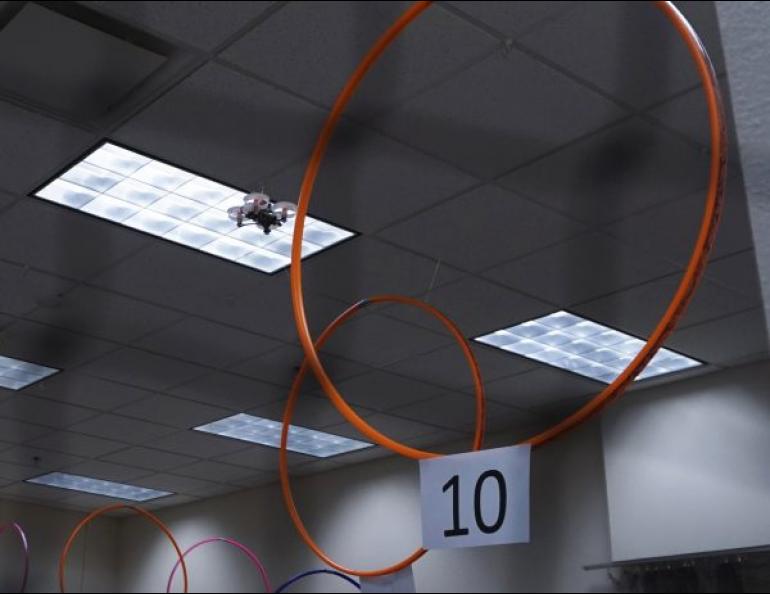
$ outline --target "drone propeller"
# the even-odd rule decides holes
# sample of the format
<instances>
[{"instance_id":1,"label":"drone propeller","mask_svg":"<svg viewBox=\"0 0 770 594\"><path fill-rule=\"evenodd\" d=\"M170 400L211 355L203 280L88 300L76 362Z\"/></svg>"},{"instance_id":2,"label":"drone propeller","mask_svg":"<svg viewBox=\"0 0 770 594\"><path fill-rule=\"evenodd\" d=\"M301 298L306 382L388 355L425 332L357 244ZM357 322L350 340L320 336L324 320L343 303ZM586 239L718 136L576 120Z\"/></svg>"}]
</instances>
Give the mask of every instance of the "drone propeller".
<instances>
[{"instance_id":1,"label":"drone propeller","mask_svg":"<svg viewBox=\"0 0 770 594\"><path fill-rule=\"evenodd\" d=\"M265 193L254 192L245 196L242 205L228 208L227 213L229 219L235 221L240 228L249 220L262 228L266 234L272 230L279 227L289 219L295 216L297 208L296 204L286 201L274 202Z\"/></svg>"}]
</instances>

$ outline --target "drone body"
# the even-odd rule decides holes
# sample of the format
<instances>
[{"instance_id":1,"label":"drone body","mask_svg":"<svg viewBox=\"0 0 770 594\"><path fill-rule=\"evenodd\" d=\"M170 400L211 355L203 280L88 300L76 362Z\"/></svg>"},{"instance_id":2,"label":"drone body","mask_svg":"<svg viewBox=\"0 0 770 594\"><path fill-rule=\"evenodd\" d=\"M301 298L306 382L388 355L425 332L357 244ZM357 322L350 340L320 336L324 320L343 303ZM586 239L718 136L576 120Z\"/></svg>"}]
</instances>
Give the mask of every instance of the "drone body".
<instances>
[{"instance_id":1,"label":"drone body","mask_svg":"<svg viewBox=\"0 0 770 594\"><path fill-rule=\"evenodd\" d=\"M258 192L252 192L244 197L243 205L231 207L227 212L230 219L235 221L239 227L250 223L255 224L261 228L268 235L272 230L282 226L289 218L293 217L297 206L289 202L275 202L266 194Z\"/></svg>"}]
</instances>

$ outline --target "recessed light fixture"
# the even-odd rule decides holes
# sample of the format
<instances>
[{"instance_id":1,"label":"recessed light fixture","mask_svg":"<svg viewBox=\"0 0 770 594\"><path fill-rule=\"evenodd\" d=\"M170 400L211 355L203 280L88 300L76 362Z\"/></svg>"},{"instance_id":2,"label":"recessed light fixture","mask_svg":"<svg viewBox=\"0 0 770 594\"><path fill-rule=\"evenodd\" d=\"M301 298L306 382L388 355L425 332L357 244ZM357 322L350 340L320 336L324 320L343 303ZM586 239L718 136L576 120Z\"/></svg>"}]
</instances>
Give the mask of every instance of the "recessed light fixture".
<instances>
[{"instance_id":1,"label":"recessed light fixture","mask_svg":"<svg viewBox=\"0 0 770 594\"><path fill-rule=\"evenodd\" d=\"M35 196L247 266L269 274L289 265L293 225L291 219L268 235L256 226L237 227L228 217L226 208L242 204L245 192L219 183L111 143L107 142L38 191ZM303 257L317 253L353 236L353 232L308 216L302 250Z\"/></svg>"},{"instance_id":2,"label":"recessed light fixture","mask_svg":"<svg viewBox=\"0 0 770 594\"><path fill-rule=\"evenodd\" d=\"M646 343L641 339L564 311L558 312L475 338L479 342L609 384L625 369ZM646 379L703 365L699 361L663 348L654 357L637 379Z\"/></svg>"},{"instance_id":3,"label":"recessed light fixture","mask_svg":"<svg viewBox=\"0 0 770 594\"><path fill-rule=\"evenodd\" d=\"M282 422L241 413L194 428L198 431L245 441L276 448L280 447L280 441L282 426ZM372 444L312 429L291 425L289 432L287 450L316 457L325 458L373 447Z\"/></svg>"},{"instance_id":4,"label":"recessed light fixture","mask_svg":"<svg viewBox=\"0 0 770 594\"><path fill-rule=\"evenodd\" d=\"M59 472L54 472L26 480L25 482L108 497L137 502L145 502L172 495L174 493L109 481Z\"/></svg>"},{"instance_id":5,"label":"recessed light fixture","mask_svg":"<svg viewBox=\"0 0 770 594\"><path fill-rule=\"evenodd\" d=\"M4 388L14 390L20 390L34 383L50 376L58 372L60 370L7 357L0 356L0 388Z\"/></svg>"}]
</instances>

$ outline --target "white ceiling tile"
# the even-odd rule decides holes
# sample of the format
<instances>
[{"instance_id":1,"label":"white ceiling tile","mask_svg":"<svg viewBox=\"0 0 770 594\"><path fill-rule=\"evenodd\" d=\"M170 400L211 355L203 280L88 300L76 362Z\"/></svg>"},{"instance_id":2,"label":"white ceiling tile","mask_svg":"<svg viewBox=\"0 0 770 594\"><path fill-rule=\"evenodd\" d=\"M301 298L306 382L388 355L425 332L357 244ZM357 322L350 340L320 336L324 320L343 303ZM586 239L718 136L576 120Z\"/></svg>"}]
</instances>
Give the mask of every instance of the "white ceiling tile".
<instances>
[{"instance_id":1,"label":"white ceiling tile","mask_svg":"<svg viewBox=\"0 0 770 594\"><path fill-rule=\"evenodd\" d=\"M637 107L642 107L661 100L698 83L698 75L685 45L668 19L652 4L626 1L622 2L586 2L535 29L519 41L526 46L618 98ZM693 2L676 2L677 6L688 17L701 37L719 69L723 63L719 33L713 3Z\"/></svg>"},{"instance_id":2,"label":"white ceiling tile","mask_svg":"<svg viewBox=\"0 0 770 594\"><path fill-rule=\"evenodd\" d=\"M502 185L537 202L593 225L617 220L644 208L683 196L707 184L708 156L682 139L638 118L632 118L568 146L511 173L500 180Z\"/></svg>"},{"instance_id":3,"label":"white ceiling tile","mask_svg":"<svg viewBox=\"0 0 770 594\"><path fill-rule=\"evenodd\" d=\"M0 127L3 131L3 145L13 150L3 150L3 158L0 162L0 181L3 188L23 194L29 192L83 152L95 139L93 135L55 120L12 105L6 102L0 102Z\"/></svg>"},{"instance_id":4,"label":"white ceiling tile","mask_svg":"<svg viewBox=\"0 0 770 594\"><path fill-rule=\"evenodd\" d=\"M597 382L557 369L541 366L536 369L509 377L490 382L485 387L487 397L491 400L503 404L529 410L540 406L569 398L595 394L602 390L604 386ZM510 357L516 358L515 354Z\"/></svg>"},{"instance_id":5,"label":"white ceiling tile","mask_svg":"<svg viewBox=\"0 0 770 594\"><path fill-rule=\"evenodd\" d=\"M676 332L668 342L669 348L687 353L694 357L710 363L721 365L739 364L754 355L766 354L770 349L766 330L767 326L763 309L759 308L689 327Z\"/></svg>"},{"instance_id":6,"label":"white ceiling tile","mask_svg":"<svg viewBox=\"0 0 770 594\"><path fill-rule=\"evenodd\" d=\"M458 1L448 2L451 6L476 19L510 39L516 39L528 30L547 19L551 19L573 5L573 3L564 1L530 1L508 2L473 0L475 1Z\"/></svg>"},{"instance_id":7,"label":"white ceiling tile","mask_svg":"<svg viewBox=\"0 0 770 594\"><path fill-rule=\"evenodd\" d=\"M260 446L251 446L244 450L219 457L215 460L222 462L260 471L269 472L277 471L279 463L279 449ZM318 459L308 456L293 452L288 452L287 457L290 468L300 467L308 463ZM243 484L240 480L237 484Z\"/></svg>"},{"instance_id":8,"label":"white ceiling tile","mask_svg":"<svg viewBox=\"0 0 770 594\"><path fill-rule=\"evenodd\" d=\"M409 445L414 438L424 437L440 431L433 425L410 420L382 413L378 413L367 417L366 422L383 434L395 440L403 441ZM346 422L339 425L328 427L327 431L346 437L359 440L367 439L350 424Z\"/></svg>"},{"instance_id":9,"label":"white ceiling tile","mask_svg":"<svg viewBox=\"0 0 770 594\"><path fill-rule=\"evenodd\" d=\"M146 238L130 230L122 228L108 222L35 198L30 197L22 200L0 215L0 257L9 260L66 277L85 279L115 263L146 244Z\"/></svg>"},{"instance_id":10,"label":"white ceiling tile","mask_svg":"<svg viewBox=\"0 0 770 594\"><path fill-rule=\"evenodd\" d=\"M103 414L70 427L72 431L108 439L112 438L127 443L140 445L165 435L169 435L175 431L173 428L153 423L111 414Z\"/></svg>"},{"instance_id":11,"label":"white ceiling tile","mask_svg":"<svg viewBox=\"0 0 770 594\"><path fill-rule=\"evenodd\" d=\"M27 314L39 306L50 306L59 303L59 296L65 292L73 286L72 282L58 277L34 270L28 267L10 263L0 262L0 311L19 316Z\"/></svg>"},{"instance_id":12,"label":"white ceiling tile","mask_svg":"<svg viewBox=\"0 0 770 594\"><path fill-rule=\"evenodd\" d=\"M377 447L373 447L362 450L341 454L332 458L337 468L348 465L359 464L369 462L395 455L385 448ZM303 475L305 466L310 465L304 465L299 467L294 471L297 476Z\"/></svg>"},{"instance_id":13,"label":"white ceiling tile","mask_svg":"<svg viewBox=\"0 0 770 594\"><path fill-rule=\"evenodd\" d=\"M625 112L608 100L516 49L497 52L481 62L410 100L375 120L374 124L377 128L477 175L486 178L495 177L624 116Z\"/></svg>"},{"instance_id":14,"label":"white ceiling tile","mask_svg":"<svg viewBox=\"0 0 770 594\"><path fill-rule=\"evenodd\" d=\"M19 196L6 192L0 189L0 210L7 208L13 202L20 198Z\"/></svg>"},{"instance_id":15,"label":"white ceiling tile","mask_svg":"<svg viewBox=\"0 0 770 594\"><path fill-rule=\"evenodd\" d=\"M235 483L241 487L250 489L264 486L278 482L278 477L276 472L259 472L243 480L234 481Z\"/></svg>"},{"instance_id":16,"label":"white ceiling tile","mask_svg":"<svg viewBox=\"0 0 770 594\"><path fill-rule=\"evenodd\" d=\"M208 489L216 488L217 484L210 481L206 481L189 477L185 477L171 474L158 474L140 478L135 480L134 484L148 488L167 491L184 494L193 495L200 492L204 492Z\"/></svg>"},{"instance_id":17,"label":"white ceiling tile","mask_svg":"<svg viewBox=\"0 0 770 594\"><path fill-rule=\"evenodd\" d=\"M664 276L676 271L676 265L640 251L636 248L602 233L592 232L547 248L486 271L484 276L515 289L536 295L561 308ZM507 324L490 324L486 329L503 327ZM539 317L521 315L521 321ZM518 315L520 308L513 308Z\"/></svg>"},{"instance_id":18,"label":"white ceiling tile","mask_svg":"<svg viewBox=\"0 0 770 594\"><path fill-rule=\"evenodd\" d=\"M488 185L443 203L407 221L391 227L380 233L382 237L397 244L419 252L441 262L475 272L523 255L578 234L584 227L555 212L521 198L516 194L495 186ZM426 282L421 288L428 288ZM397 290L391 286L390 291Z\"/></svg>"},{"instance_id":19,"label":"white ceiling tile","mask_svg":"<svg viewBox=\"0 0 770 594\"><path fill-rule=\"evenodd\" d=\"M333 138L315 184L311 209L313 215L358 232L369 233L410 216L477 183L475 179L443 163L374 132L349 125L340 129ZM305 162L301 161L266 181L265 190L276 199L295 200L304 174Z\"/></svg>"},{"instance_id":20,"label":"white ceiling tile","mask_svg":"<svg viewBox=\"0 0 770 594\"><path fill-rule=\"evenodd\" d=\"M683 265L688 261L694 247L703 214L706 198L706 189L701 189L677 200L666 202L605 226L605 231L622 241L628 242L643 249L658 258L665 258ZM748 249L753 247L752 233L747 209L745 193L739 180L730 179L727 185L724 203L724 209L718 230L712 257L720 257Z\"/></svg>"},{"instance_id":21,"label":"white ceiling tile","mask_svg":"<svg viewBox=\"0 0 770 594\"><path fill-rule=\"evenodd\" d=\"M0 479L10 481L21 481L41 474L41 470L32 466L21 466L16 464L12 464L4 462L0 462Z\"/></svg>"},{"instance_id":22,"label":"white ceiling tile","mask_svg":"<svg viewBox=\"0 0 770 594\"><path fill-rule=\"evenodd\" d=\"M131 348L122 348L81 367L82 372L102 378L152 390L162 390L175 386L205 373L205 369L193 364Z\"/></svg>"},{"instance_id":23,"label":"white ceiling tile","mask_svg":"<svg viewBox=\"0 0 770 594\"><path fill-rule=\"evenodd\" d=\"M195 72L119 129L115 135L117 140L175 164L247 190L252 180L264 177L296 159L309 149L322 122L323 112L309 104L271 86L210 62Z\"/></svg>"},{"instance_id":24,"label":"white ceiling tile","mask_svg":"<svg viewBox=\"0 0 770 594\"><path fill-rule=\"evenodd\" d=\"M115 413L131 417L151 421L161 422L166 425L185 429L207 423L229 415L231 411L227 409L173 397L156 394L144 400L131 403L116 410Z\"/></svg>"},{"instance_id":25,"label":"white ceiling tile","mask_svg":"<svg viewBox=\"0 0 770 594\"><path fill-rule=\"evenodd\" d=\"M181 3L173 2L90 1L81 3L92 8L120 18L151 32L172 38L202 49L212 49L224 42L251 20L259 16L273 3L265 1L246 2L230 1L204 1Z\"/></svg>"},{"instance_id":26,"label":"white ceiling tile","mask_svg":"<svg viewBox=\"0 0 770 594\"><path fill-rule=\"evenodd\" d=\"M106 411L149 396L152 392L142 389L74 372L67 371L53 376L35 384L26 390L26 392L42 396L49 400L54 400L70 404Z\"/></svg>"},{"instance_id":27,"label":"white ceiling tile","mask_svg":"<svg viewBox=\"0 0 770 594\"><path fill-rule=\"evenodd\" d=\"M30 321L20 320L0 330L0 340L3 355L54 368L65 370L87 362L116 348L113 344L58 328Z\"/></svg>"},{"instance_id":28,"label":"white ceiling tile","mask_svg":"<svg viewBox=\"0 0 770 594\"><path fill-rule=\"evenodd\" d=\"M59 428L67 427L99 414L94 410L39 398L27 394L23 394L16 398L7 400L0 405L0 417L19 420L23 422Z\"/></svg>"},{"instance_id":29,"label":"white ceiling tile","mask_svg":"<svg viewBox=\"0 0 770 594\"><path fill-rule=\"evenodd\" d=\"M152 470L157 472L164 471L169 471L179 466L192 463L197 460L193 457L142 447L132 447L104 456L103 460L117 464Z\"/></svg>"},{"instance_id":30,"label":"white ceiling tile","mask_svg":"<svg viewBox=\"0 0 770 594\"><path fill-rule=\"evenodd\" d=\"M329 426L338 424L344 421L343 417L325 396L317 396L304 393L297 402L292 421L292 425L296 425L316 429L324 429ZM282 422L286 405L285 401L280 401L249 410L249 414ZM352 403L352 407L360 416L366 417L374 412L370 409Z\"/></svg>"},{"instance_id":31,"label":"white ceiling tile","mask_svg":"<svg viewBox=\"0 0 770 594\"><path fill-rule=\"evenodd\" d=\"M553 306L523 294L542 296L543 292L537 291L534 287L522 286L518 287L523 293L516 292L476 277L466 276L459 280L426 292L422 297L453 321L465 336L475 336L503 326L511 325L514 321L523 321L553 312ZM385 310L386 315L390 316L443 333L448 333L447 329L428 314L416 308L395 304Z\"/></svg>"},{"instance_id":32,"label":"white ceiling tile","mask_svg":"<svg viewBox=\"0 0 770 594\"><path fill-rule=\"evenodd\" d=\"M300 346L289 345L275 350L261 356L250 359L232 367L232 371L257 378L261 378L284 387L279 389L277 398L285 397L288 392L287 388L291 385L304 358L304 353ZM367 367L355 362L321 352L320 356L325 368L331 377L340 380L355 376L366 371ZM317 384L316 379L308 374L305 391L312 391ZM270 392L265 388L260 388L258 394Z\"/></svg>"},{"instance_id":33,"label":"white ceiling tile","mask_svg":"<svg viewBox=\"0 0 770 594\"><path fill-rule=\"evenodd\" d=\"M99 26L94 27L83 15L72 17L67 8L60 5L56 7L32 4L23 6L5 26L0 42L0 73L8 95L60 117L90 124L111 110L164 63L164 56L133 40L125 39L130 35L112 35Z\"/></svg>"},{"instance_id":34,"label":"white ceiling tile","mask_svg":"<svg viewBox=\"0 0 770 594\"><path fill-rule=\"evenodd\" d=\"M0 419L0 442L12 443L19 444L31 441L52 432L51 428L22 422L17 419ZM15 393L13 397L17 397Z\"/></svg>"},{"instance_id":35,"label":"white ceiling tile","mask_svg":"<svg viewBox=\"0 0 770 594\"><path fill-rule=\"evenodd\" d=\"M202 364L211 367L223 367L276 348L282 344L275 340L198 318L190 317L173 325L162 329L136 342L136 345L162 354Z\"/></svg>"},{"instance_id":36,"label":"white ceiling tile","mask_svg":"<svg viewBox=\"0 0 770 594\"><path fill-rule=\"evenodd\" d=\"M664 278L641 285L573 307L573 311L590 319L645 339L663 315L676 290L681 278L678 273ZM702 279L684 316L677 327L683 329L689 326L742 311L751 308L757 302L741 294L725 289L708 280Z\"/></svg>"},{"instance_id":37,"label":"white ceiling tile","mask_svg":"<svg viewBox=\"0 0 770 594\"><path fill-rule=\"evenodd\" d=\"M409 2L370 2L363 4L344 2L292 2L224 52L223 56L243 68L330 107L352 70L373 43L408 6ZM352 102L349 110L357 117L365 117L435 83L462 65L492 50L496 45L495 39L435 5L410 24L377 63Z\"/></svg>"},{"instance_id":38,"label":"white ceiling tile","mask_svg":"<svg viewBox=\"0 0 770 594\"><path fill-rule=\"evenodd\" d=\"M220 462L208 461L203 461L184 466L175 469L173 473L183 476L191 477L214 482L230 483L253 476L254 472L250 469Z\"/></svg>"},{"instance_id":39,"label":"white ceiling tile","mask_svg":"<svg viewBox=\"0 0 770 594\"><path fill-rule=\"evenodd\" d=\"M237 375L221 372L215 372L176 387L170 391L181 397L215 406L241 411L274 401L285 396L286 390L273 385ZM264 375L258 374L273 381L269 373Z\"/></svg>"},{"instance_id":40,"label":"white ceiling tile","mask_svg":"<svg viewBox=\"0 0 770 594\"><path fill-rule=\"evenodd\" d=\"M33 467L38 470L38 474L43 474L49 471L59 470L79 463L86 460L81 457L72 455L33 447L26 445L20 445L12 448L0 451L0 460L17 465Z\"/></svg>"},{"instance_id":41,"label":"white ceiling tile","mask_svg":"<svg viewBox=\"0 0 770 594\"><path fill-rule=\"evenodd\" d=\"M707 277L727 288L739 292L753 300L758 304L762 304L762 292L759 280L757 256L753 249L743 252L710 261L706 271Z\"/></svg>"},{"instance_id":42,"label":"white ceiling tile","mask_svg":"<svg viewBox=\"0 0 770 594\"><path fill-rule=\"evenodd\" d=\"M472 393L473 378L468 363L457 345L450 345L426 354L408 358L386 368L403 375L447 389ZM508 354L474 342L471 347L481 372L482 379L485 384L495 379L524 371L533 367L533 362L520 357L512 357Z\"/></svg>"},{"instance_id":43,"label":"white ceiling tile","mask_svg":"<svg viewBox=\"0 0 770 594\"><path fill-rule=\"evenodd\" d=\"M186 495L181 495L177 494L150 501L144 504L145 509L156 510L188 504L201 500L201 497ZM225 492L230 492L233 490L228 488Z\"/></svg>"},{"instance_id":44,"label":"white ceiling tile","mask_svg":"<svg viewBox=\"0 0 770 594\"><path fill-rule=\"evenodd\" d=\"M62 327L102 338L124 342L130 341L180 320L184 315L169 310L94 288L81 286L68 293L51 305L38 308L31 316L34 319L50 325Z\"/></svg>"},{"instance_id":45,"label":"white ceiling tile","mask_svg":"<svg viewBox=\"0 0 770 594\"><path fill-rule=\"evenodd\" d=\"M186 248L159 241L150 248L141 252L106 271L94 280L94 284L118 292L254 332L285 339L294 337L288 324L291 320L288 286L284 273L272 276ZM260 306L269 311L276 310L276 321L269 316L255 315L254 295L260 295ZM318 258L312 258L311 262L324 259L320 253ZM336 305L323 308L334 310Z\"/></svg>"},{"instance_id":46,"label":"white ceiling tile","mask_svg":"<svg viewBox=\"0 0 770 594\"><path fill-rule=\"evenodd\" d=\"M392 415L427 424L440 428L464 430L475 423L475 399L467 395L448 392L432 399L423 401L392 411ZM507 420L524 417L524 413L488 401L487 406L487 418L498 416L503 417Z\"/></svg>"},{"instance_id":47,"label":"white ceiling tile","mask_svg":"<svg viewBox=\"0 0 770 594\"><path fill-rule=\"evenodd\" d=\"M406 358L431 351L450 342L451 337L433 332L389 318L374 313L345 323L323 348L334 355L346 357L374 367L382 367Z\"/></svg>"},{"instance_id":48,"label":"white ceiling tile","mask_svg":"<svg viewBox=\"0 0 770 594\"><path fill-rule=\"evenodd\" d=\"M58 431L33 440L28 445L40 448L90 458L100 457L127 448L124 443L94 437L72 432Z\"/></svg>"},{"instance_id":49,"label":"white ceiling tile","mask_svg":"<svg viewBox=\"0 0 770 594\"><path fill-rule=\"evenodd\" d=\"M348 403L359 405L371 410L386 411L432 397L442 392L442 388L434 386L380 370L375 370L341 382L335 382L338 389Z\"/></svg>"},{"instance_id":50,"label":"white ceiling tile","mask_svg":"<svg viewBox=\"0 0 770 594\"><path fill-rule=\"evenodd\" d=\"M207 459L244 449L248 445L244 442L194 431L186 430L155 440L147 441L145 445L178 454Z\"/></svg>"},{"instance_id":51,"label":"white ceiling tile","mask_svg":"<svg viewBox=\"0 0 770 594\"><path fill-rule=\"evenodd\" d=\"M702 87L698 86L693 90L683 93L672 98L661 105L654 106L648 113L668 128L676 131L697 142L704 147L710 147L710 127L708 123L707 105ZM732 118L732 109L726 76L722 76L718 79L722 92L722 97L727 117L728 149L728 173L732 173L732 165L739 163L738 143Z\"/></svg>"},{"instance_id":52,"label":"white ceiling tile","mask_svg":"<svg viewBox=\"0 0 770 594\"><path fill-rule=\"evenodd\" d=\"M458 277L458 272L450 266L441 266L434 281L436 262L430 258L417 255L369 237L359 237L337 247L333 250L307 261L303 266L304 285L307 291L332 296L350 305L363 298L383 293L397 293L411 295L421 294L435 282L435 286L439 286ZM398 237L416 232L421 235L427 235L420 224L410 226L411 221L406 224L410 228ZM431 226L431 234L446 234L433 222ZM409 248L411 243L423 244L414 238L403 242ZM424 223L428 217L422 215L413 220ZM426 252L430 257L435 254ZM399 230L405 225L398 225Z\"/></svg>"},{"instance_id":53,"label":"white ceiling tile","mask_svg":"<svg viewBox=\"0 0 770 594\"><path fill-rule=\"evenodd\" d=\"M0 488L0 496L4 499L10 499L19 500L27 503L32 502L36 502L49 505L53 503L57 505L63 505L64 500L69 496L68 492L51 487L23 482L19 482Z\"/></svg>"},{"instance_id":54,"label":"white ceiling tile","mask_svg":"<svg viewBox=\"0 0 770 594\"><path fill-rule=\"evenodd\" d=\"M125 483L129 482L133 483L136 479L151 474L151 471L97 460L90 460L67 468L67 473L109 481Z\"/></svg>"}]
</instances>

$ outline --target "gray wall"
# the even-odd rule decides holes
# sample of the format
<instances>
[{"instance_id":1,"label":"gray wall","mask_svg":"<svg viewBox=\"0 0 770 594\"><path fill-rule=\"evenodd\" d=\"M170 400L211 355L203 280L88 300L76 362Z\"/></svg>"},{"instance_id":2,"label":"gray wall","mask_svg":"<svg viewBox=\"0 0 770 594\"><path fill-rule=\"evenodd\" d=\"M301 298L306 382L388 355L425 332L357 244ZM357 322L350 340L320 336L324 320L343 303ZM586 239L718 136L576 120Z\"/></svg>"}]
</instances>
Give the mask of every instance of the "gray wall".
<instances>
[{"instance_id":1,"label":"gray wall","mask_svg":"<svg viewBox=\"0 0 770 594\"><path fill-rule=\"evenodd\" d=\"M619 560L763 545L770 544L770 394L770 363L764 362L646 391L634 392L607 411L602 420L613 561Z\"/></svg>"},{"instance_id":2,"label":"gray wall","mask_svg":"<svg viewBox=\"0 0 770 594\"><path fill-rule=\"evenodd\" d=\"M767 390L770 364L766 362L628 394L601 417L563 438L532 453L532 543L523 545L430 553L414 566L418 591L610 591L613 587L604 571L584 572L582 565L615 560L770 543L770 467L766 462L770 444L770 396ZM311 531L334 558L355 566L373 567L393 563L420 543L417 463L391 457L295 480L298 502ZM184 547L212 534L231 536L253 548L264 561L276 585L299 571L322 565L298 539L284 509L277 485L160 511ZM87 591L161 592L175 557L166 540L142 518L98 521L89 532L85 587ZM33 547L33 581L30 591L54 591L57 556L67 533L82 514L2 501L2 520L19 519L27 526ZM258 578L244 557L223 545L213 545L190 556L192 591L262 591ZM17 567L8 565L16 554L11 538L0 547L2 590L10 589ZM346 591L346 587L326 577L305 583L294 591ZM71 592L79 589L82 564L82 540L73 552L70 568ZM511 443L509 436L501 436L488 442L489 447Z\"/></svg>"},{"instance_id":3,"label":"gray wall","mask_svg":"<svg viewBox=\"0 0 770 594\"><path fill-rule=\"evenodd\" d=\"M770 143L767 132L770 127L770 42L766 31L770 20L770 3L761 1L716 1L722 43L724 50L741 165L753 232L753 236L765 307L766 323L770 325L770 171L767 166L770 155Z\"/></svg>"},{"instance_id":4,"label":"gray wall","mask_svg":"<svg viewBox=\"0 0 770 594\"><path fill-rule=\"evenodd\" d=\"M609 544L599 425L592 423L556 443L537 450L533 455L532 544L471 550L431 552L414 566L418 591L606 591L611 587L604 572L584 572L582 565L609 560ZM358 567L373 567L395 562L420 543L417 463L394 457L295 480L300 506L310 529L327 551L340 561ZM277 487L268 487L161 512L183 544L211 535L230 535L253 547L266 564L276 585L299 571L322 566L298 539L286 516ZM175 557L163 539L131 517L121 526L121 590L147 592L162 589ZM223 546L215 545L190 557L192 591L260 591L258 579L244 558ZM293 591L351 591L350 587L321 577Z\"/></svg>"},{"instance_id":5,"label":"gray wall","mask_svg":"<svg viewBox=\"0 0 770 594\"><path fill-rule=\"evenodd\" d=\"M16 521L25 529L30 545L30 575L27 592L59 592L57 578L58 558L67 536L84 514L36 505L0 500L0 522ZM75 544L70 554L67 575L69 592L114 592L118 586L117 577L118 520L111 518L101 518L94 521ZM4 533L0 540L0 592L16 592L20 583L20 574L23 557L20 546L15 536ZM86 554L84 563L84 546Z\"/></svg>"}]
</instances>

